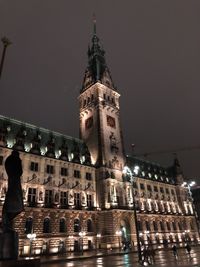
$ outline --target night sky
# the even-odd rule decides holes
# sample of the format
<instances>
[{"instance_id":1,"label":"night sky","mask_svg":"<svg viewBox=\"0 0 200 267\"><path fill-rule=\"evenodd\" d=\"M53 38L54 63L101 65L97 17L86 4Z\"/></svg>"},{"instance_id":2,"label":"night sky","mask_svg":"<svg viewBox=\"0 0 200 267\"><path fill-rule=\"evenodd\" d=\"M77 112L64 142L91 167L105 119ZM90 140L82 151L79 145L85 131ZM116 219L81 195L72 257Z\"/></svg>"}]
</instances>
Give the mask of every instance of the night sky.
<instances>
[{"instance_id":1,"label":"night sky","mask_svg":"<svg viewBox=\"0 0 200 267\"><path fill-rule=\"evenodd\" d=\"M78 137L79 118L78 97L87 63L87 49L92 33L92 20L94 11L97 19L97 33L106 52L106 60L111 72L115 84L121 96L121 119L126 150L127 154L131 152L131 144L135 144L135 154L161 150L174 150L178 148L200 146L200 125L199 121L200 107L199 103L200 97L200 0L165 1L105 0L98 1L80 0L0 0L0 37L7 36L13 43L7 50L6 58L0 85L0 114L27 122L72 136ZM200 149L177 153L186 177L191 179L200 177ZM167 166L173 162L173 153L152 156L146 159L153 159ZM0 54L4 46L0 45Z\"/></svg>"}]
</instances>

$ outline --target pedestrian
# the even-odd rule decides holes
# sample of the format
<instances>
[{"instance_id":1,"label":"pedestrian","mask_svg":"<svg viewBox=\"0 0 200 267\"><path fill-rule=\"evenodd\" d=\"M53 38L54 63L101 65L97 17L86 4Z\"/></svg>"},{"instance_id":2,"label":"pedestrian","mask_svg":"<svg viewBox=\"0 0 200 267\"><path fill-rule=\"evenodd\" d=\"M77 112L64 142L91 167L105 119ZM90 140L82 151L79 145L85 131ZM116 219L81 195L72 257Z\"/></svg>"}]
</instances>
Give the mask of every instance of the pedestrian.
<instances>
[{"instance_id":1,"label":"pedestrian","mask_svg":"<svg viewBox=\"0 0 200 267\"><path fill-rule=\"evenodd\" d=\"M178 256L177 251L177 246L175 245L173 245L172 249L174 257L175 257L176 260Z\"/></svg>"},{"instance_id":2,"label":"pedestrian","mask_svg":"<svg viewBox=\"0 0 200 267\"><path fill-rule=\"evenodd\" d=\"M185 247L188 254L191 259L191 246L187 243L186 247Z\"/></svg>"},{"instance_id":3,"label":"pedestrian","mask_svg":"<svg viewBox=\"0 0 200 267\"><path fill-rule=\"evenodd\" d=\"M142 259L141 264L144 266L146 266L150 264L149 259L149 248L144 247L143 251L142 252Z\"/></svg>"},{"instance_id":4,"label":"pedestrian","mask_svg":"<svg viewBox=\"0 0 200 267\"><path fill-rule=\"evenodd\" d=\"M150 246L149 253L149 257L151 264L155 263L155 251L152 246L151 248Z\"/></svg>"}]
</instances>

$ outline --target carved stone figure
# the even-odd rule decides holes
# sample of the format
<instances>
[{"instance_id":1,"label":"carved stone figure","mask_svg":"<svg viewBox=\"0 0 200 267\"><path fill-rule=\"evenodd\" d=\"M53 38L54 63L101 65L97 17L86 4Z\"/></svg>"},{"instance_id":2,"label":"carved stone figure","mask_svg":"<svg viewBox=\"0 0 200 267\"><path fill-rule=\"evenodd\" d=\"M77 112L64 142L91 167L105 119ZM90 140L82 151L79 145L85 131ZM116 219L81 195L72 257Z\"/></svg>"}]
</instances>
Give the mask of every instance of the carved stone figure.
<instances>
[{"instance_id":1,"label":"carved stone figure","mask_svg":"<svg viewBox=\"0 0 200 267\"><path fill-rule=\"evenodd\" d=\"M19 152L18 152L14 150L8 158L6 159L5 164L5 168L7 173L8 179L8 188L5 199L4 206L3 204L2 216L3 232L8 232L13 230L12 226L12 222L15 217L24 210L23 199L23 195L20 178L22 174L23 173L21 160L19 156Z\"/></svg>"}]
</instances>

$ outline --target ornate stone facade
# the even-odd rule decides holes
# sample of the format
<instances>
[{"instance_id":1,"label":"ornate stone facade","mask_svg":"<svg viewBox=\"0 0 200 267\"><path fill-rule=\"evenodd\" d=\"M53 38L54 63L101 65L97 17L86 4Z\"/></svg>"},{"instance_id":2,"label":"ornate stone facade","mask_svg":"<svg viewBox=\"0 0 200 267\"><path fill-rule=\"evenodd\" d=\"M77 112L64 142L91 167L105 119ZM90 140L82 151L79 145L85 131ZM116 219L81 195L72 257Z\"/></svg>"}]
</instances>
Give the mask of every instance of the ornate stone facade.
<instances>
[{"instance_id":1,"label":"ornate stone facade","mask_svg":"<svg viewBox=\"0 0 200 267\"><path fill-rule=\"evenodd\" d=\"M22 185L24 194L25 211L16 218L14 225L20 236L20 254L27 255L30 251L35 254L48 253L54 253L86 249L94 249L102 247L117 247L127 244L136 247L136 221L141 244L150 243L155 246L166 246L172 243L198 242L199 238L195 214L191 197L187 188L183 186L183 177L179 163L176 158L171 168L165 168L157 164L133 157L125 156L120 119L119 93L115 87L105 60L105 53L100 44L97 36L95 27L91 45L88 51L88 64L79 98L80 110L80 139L76 139L22 122L0 116L0 196L1 208L4 201L7 187L7 178L4 167L5 160L13 149L19 150L23 165ZM27 234L37 234L34 240L27 238ZM135 205L137 212L137 218L135 218L133 210Z\"/></svg>"}]
</instances>

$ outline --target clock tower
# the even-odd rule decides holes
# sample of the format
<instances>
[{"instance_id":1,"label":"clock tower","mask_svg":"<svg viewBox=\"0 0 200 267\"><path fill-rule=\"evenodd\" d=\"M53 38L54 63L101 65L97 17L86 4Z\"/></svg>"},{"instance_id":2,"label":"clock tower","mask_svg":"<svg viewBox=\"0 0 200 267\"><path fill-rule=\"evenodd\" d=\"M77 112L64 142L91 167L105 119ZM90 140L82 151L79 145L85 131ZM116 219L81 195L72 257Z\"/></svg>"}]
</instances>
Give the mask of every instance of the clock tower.
<instances>
[{"instance_id":1,"label":"clock tower","mask_svg":"<svg viewBox=\"0 0 200 267\"><path fill-rule=\"evenodd\" d=\"M106 63L105 56L105 52L102 47L96 33L96 24L94 21L94 28L91 45L88 48L88 65L85 74L82 87L79 98L80 110L80 138L85 141L90 151L92 162L97 167L97 191L99 191L99 198L98 200L99 206L104 208L119 205L120 202L123 202L123 196L117 194L117 184L122 182L122 172L125 162L124 148L121 128L120 123L120 114L119 99L120 95L115 87L109 70Z\"/></svg>"}]
</instances>

